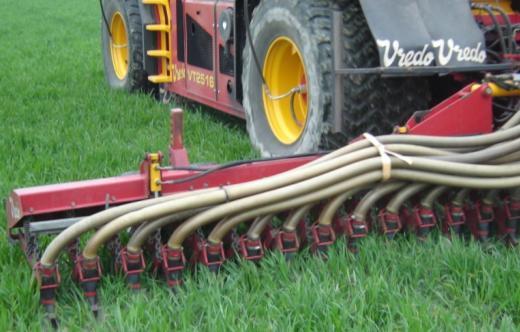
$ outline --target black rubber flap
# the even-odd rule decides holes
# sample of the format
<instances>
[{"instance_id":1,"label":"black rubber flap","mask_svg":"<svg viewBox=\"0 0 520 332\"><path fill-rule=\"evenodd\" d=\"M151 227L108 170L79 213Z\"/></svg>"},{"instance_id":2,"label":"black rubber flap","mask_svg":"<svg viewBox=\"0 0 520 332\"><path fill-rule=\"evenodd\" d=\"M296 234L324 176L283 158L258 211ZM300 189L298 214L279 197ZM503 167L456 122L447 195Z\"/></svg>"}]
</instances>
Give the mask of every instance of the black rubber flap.
<instances>
[{"instance_id":1,"label":"black rubber flap","mask_svg":"<svg viewBox=\"0 0 520 332\"><path fill-rule=\"evenodd\" d=\"M364 13L373 36L378 46L381 64L384 67L405 67L448 66L459 67L479 65L485 63L486 57L484 37L473 17L468 0L388 0L384 1L366 0L360 0Z\"/></svg>"}]
</instances>

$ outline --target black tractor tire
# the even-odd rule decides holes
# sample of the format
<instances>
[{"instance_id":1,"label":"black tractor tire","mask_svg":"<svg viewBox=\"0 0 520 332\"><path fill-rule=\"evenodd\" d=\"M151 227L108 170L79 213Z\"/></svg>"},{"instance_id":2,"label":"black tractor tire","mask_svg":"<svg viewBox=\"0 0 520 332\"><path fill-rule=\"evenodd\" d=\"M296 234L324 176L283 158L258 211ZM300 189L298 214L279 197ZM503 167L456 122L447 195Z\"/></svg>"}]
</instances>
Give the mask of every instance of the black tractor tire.
<instances>
[{"instance_id":1,"label":"black tractor tire","mask_svg":"<svg viewBox=\"0 0 520 332\"><path fill-rule=\"evenodd\" d=\"M112 89L123 90L130 92L143 91L150 91L153 86L148 80L148 75L144 68L143 38L141 18L138 2L138 0L102 0L104 13L100 14L105 16L101 18L101 43L105 77L107 82ZM127 59L128 67L127 74L123 77L118 77L112 59L110 25L113 17L116 13L120 13L123 20L126 32L128 44L127 43L128 55Z\"/></svg>"},{"instance_id":2,"label":"black tractor tire","mask_svg":"<svg viewBox=\"0 0 520 332\"><path fill-rule=\"evenodd\" d=\"M338 134L324 133L322 143L322 147L329 149L336 148L361 135L366 132L376 135L391 133L395 126L402 125L412 115L414 111L427 109L431 99L427 77L384 78L378 75L345 75L343 82L342 132ZM378 51L372 35L370 31L359 2L355 1L338 1L343 14L343 66L347 68L363 68L376 67L380 65Z\"/></svg>"},{"instance_id":3,"label":"black tractor tire","mask_svg":"<svg viewBox=\"0 0 520 332\"><path fill-rule=\"evenodd\" d=\"M318 149L321 135L325 127L325 113L329 107L331 98L331 72L330 53L331 49L329 33L330 24L327 15L323 16L323 10L326 14L329 6L328 1L299 0L262 0L254 11L250 26L253 46L262 67L267 54L268 48L275 39L281 36L287 36L295 43L303 56L304 65L307 75L307 89L309 97L306 123L302 133L293 144L285 144L279 141L271 129L264 110L262 78L254 61L251 49L247 44L244 50L242 82L244 95L243 102L247 123L247 127L252 144L266 157L304 153Z\"/></svg>"},{"instance_id":4,"label":"black tractor tire","mask_svg":"<svg viewBox=\"0 0 520 332\"><path fill-rule=\"evenodd\" d=\"M272 132L266 118L262 97L262 78L256 66L250 46L246 44L243 55L243 68L242 81L244 98L243 102L249 135L253 145L264 157L314 152L320 149L332 149L343 145L366 131L375 134L388 133L392 131L393 126L400 124L415 111L427 108L430 99L427 80L423 78L382 78L377 75L352 75L344 77L344 82L341 133L331 133L332 94L334 78L333 73L332 46L332 9L343 10L343 38L344 52L343 65L348 68L379 67L379 58L376 46L358 1L354 0L319 1L307 0L262 0L254 11L250 26L253 46L262 66L270 42L279 36L286 35L292 38L301 50L308 77L307 87L310 97L307 120L303 133L295 143L288 145L281 143Z\"/></svg>"}]
</instances>

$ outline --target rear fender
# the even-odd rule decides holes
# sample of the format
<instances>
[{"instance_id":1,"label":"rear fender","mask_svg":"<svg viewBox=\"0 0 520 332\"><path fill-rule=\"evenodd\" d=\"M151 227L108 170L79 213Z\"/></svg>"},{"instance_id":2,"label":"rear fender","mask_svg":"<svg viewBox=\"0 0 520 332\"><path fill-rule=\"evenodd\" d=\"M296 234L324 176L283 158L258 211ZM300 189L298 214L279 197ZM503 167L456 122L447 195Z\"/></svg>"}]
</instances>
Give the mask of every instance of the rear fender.
<instances>
[{"instance_id":1,"label":"rear fender","mask_svg":"<svg viewBox=\"0 0 520 332\"><path fill-rule=\"evenodd\" d=\"M465 0L400 0L384 1L360 0L367 22L378 48L381 67L421 67L446 66L460 68L484 64L486 60L486 53L484 37L473 17L469 2Z\"/></svg>"}]
</instances>

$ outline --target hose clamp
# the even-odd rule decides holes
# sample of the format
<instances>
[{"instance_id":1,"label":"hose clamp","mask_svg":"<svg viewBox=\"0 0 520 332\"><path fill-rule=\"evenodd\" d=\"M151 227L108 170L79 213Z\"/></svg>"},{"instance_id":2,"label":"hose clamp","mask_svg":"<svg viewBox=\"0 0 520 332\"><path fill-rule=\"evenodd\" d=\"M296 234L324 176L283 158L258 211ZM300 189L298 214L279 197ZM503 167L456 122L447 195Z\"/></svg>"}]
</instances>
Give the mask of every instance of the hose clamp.
<instances>
[{"instance_id":1,"label":"hose clamp","mask_svg":"<svg viewBox=\"0 0 520 332\"><path fill-rule=\"evenodd\" d=\"M363 137L368 141L375 147L376 147L379 153L381 158L382 168L382 182L388 181L391 177L392 163L391 159L389 155L393 156L405 162L409 165L413 164L412 160L400 154L390 151L374 136L368 133L364 133Z\"/></svg>"}]
</instances>

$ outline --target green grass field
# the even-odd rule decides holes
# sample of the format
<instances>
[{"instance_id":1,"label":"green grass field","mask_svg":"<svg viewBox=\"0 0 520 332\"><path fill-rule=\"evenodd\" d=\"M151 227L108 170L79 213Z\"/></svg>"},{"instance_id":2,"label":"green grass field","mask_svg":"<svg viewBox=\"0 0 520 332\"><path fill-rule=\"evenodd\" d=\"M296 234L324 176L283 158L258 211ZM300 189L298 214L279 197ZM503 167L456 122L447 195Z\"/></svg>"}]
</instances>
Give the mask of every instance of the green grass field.
<instances>
[{"instance_id":1,"label":"green grass field","mask_svg":"<svg viewBox=\"0 0 520 332\"><path fill-rule=\"evenodd\" d=\"M510 250L499 244L487 252L475 243L450 242L437 236L423 245L405 237L390 244L374 234L364 241L357 257L347 254L343 243L337 244L326 263L304 252L290 265L273 253L257 267L250 264L229 263L222 274L215 276L203 271L188 279L185 288L174 296L159 279L145 278L145 291L138 295L131 295L121 277L105 276L100 287L104 318L97 323L91 316L78 288L71 282L66 264L61 265L65 280L59 292L58 312L62 329L72 331L89 330L110 331L218 330L297 331L358 329L365 330L518 330L520 325L520 257L518 249ZM99 36L100 17L97 1L25 1L3 0L0 15L0 180L0 197L5 198L12 188L116 175L135 170L145 151L168 150L168 108L145 95L130 95L109 90L103 78ZM31 270L18 246L9 246L5 234L5 212L2 205L0 212L2 235L0 239L0 331L42 329L43 316L38 303L38 293L31 277ZM219 162L256 157L247 139L243 122L191 105L185 117L185 139L192 162L214 161Z\"/></svg>"}]
</instances>

